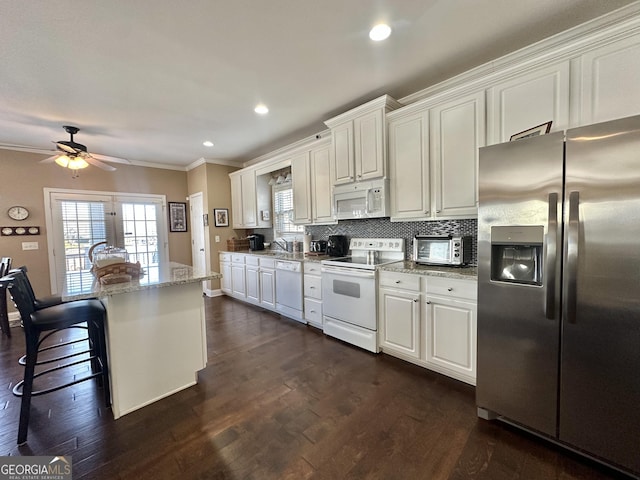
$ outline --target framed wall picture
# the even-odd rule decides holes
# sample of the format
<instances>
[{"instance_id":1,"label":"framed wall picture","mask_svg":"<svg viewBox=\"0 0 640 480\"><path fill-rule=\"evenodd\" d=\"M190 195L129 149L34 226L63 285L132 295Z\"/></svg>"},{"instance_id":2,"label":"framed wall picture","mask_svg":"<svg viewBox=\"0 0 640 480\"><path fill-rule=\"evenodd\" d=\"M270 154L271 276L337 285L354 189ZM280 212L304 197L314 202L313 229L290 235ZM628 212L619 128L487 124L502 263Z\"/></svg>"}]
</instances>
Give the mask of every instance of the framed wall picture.
<instances>
[{"instance_id":1,"label":"framed wall picture","mask_svg":"<svg viewBox=\"0 0 640 480\"><path fill-rule=\"evenodd\" d=\"M186 203L180 202L168 202L169 212L169 226L170 232L187 232L187 222L186 207Z\"/></svg>"},{"instance_id":2,"label":"framed wall picture","mask_svg":"<svg viewBox=\"0 0 640 480\"><path fill-rule=\"evenodd\" d=\"M228 209L224 208L214 209L214 218L216 227L229 227L229 222Z\"/></svg>"},{"instance_id":3,"label":"framed wall picture","mask_svg":"<svg viewBox=\"0 0 640 480\"><path fill-rule=\"evenodd\" d=\"M521 132L515 134L510 137L510 141L513 141L519 139L532 137L541 135L549 133L553 121L550 121L531 128Z\"/></svg>"}]
</instances>

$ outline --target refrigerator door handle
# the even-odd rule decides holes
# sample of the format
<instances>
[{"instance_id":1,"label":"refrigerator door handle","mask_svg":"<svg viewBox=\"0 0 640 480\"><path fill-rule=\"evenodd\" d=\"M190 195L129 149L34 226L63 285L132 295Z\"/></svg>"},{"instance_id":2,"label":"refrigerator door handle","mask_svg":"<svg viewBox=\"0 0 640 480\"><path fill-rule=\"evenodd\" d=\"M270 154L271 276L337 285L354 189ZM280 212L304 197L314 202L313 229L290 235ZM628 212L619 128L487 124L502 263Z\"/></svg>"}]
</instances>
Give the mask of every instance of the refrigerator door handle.
<instances>
[{"instance_id":1,"label":"refrigerator door handle","mask_svg":"<svg viewBox=\"0 0 640 480\"><path fill-rule=\"evenodd\" d=\"M546 319L555 319L556 283L557 240L558 224L557 212L558 202L558 193L550 193L548 196L548 218L547 241L547 249L545 263L545 273L546 279L545 283L546 291Z\"/></svg>"},{"instance_id":2,"label":"refrigerator door handle","mask_svg":"<svg viewBox=\"0 0 640 480\"><path fill-rule=\"evenodd\" d=\"M563 317L570 323L576 323L577 282L578 247L579 239L579 191L572 191L569 196L569 214L568 225L567 250L566 271L564 274L564 294Z\"/></svg>"}]
</instances>

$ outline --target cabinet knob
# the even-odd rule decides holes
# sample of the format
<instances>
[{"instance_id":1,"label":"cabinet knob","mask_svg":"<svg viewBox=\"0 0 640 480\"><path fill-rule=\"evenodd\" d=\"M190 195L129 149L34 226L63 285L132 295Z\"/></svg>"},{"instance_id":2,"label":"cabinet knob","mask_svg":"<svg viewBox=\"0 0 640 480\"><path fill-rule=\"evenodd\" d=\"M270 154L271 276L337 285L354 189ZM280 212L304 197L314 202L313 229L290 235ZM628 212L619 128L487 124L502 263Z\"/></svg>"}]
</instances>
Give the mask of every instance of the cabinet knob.
<instances>
[{"instance_id":1,"label":"cabinet knob","mask_svg":"<svg viewBox=\"0 0 640 480\"><path fill-rule=\"evenodd\" d=\"M418 302L418 299L414 299L413 302L416 303Z\"/></svg>"},{"instance_id":2,"label":"cabinet knob","mask_svg":"<svg viewBox=\"0 0 640 480\"><path fill-rule=\"evenodd\" d=\"M315 286L310 286L310 289L315 289Z\"/></svg>"},{"instance_id":3,"label":"cabinet knob","mask_svg":"<svg viewBox=\"0 0 640 480\"><path fill-rule=\"evenodd\" d=\"M310 310L310 313L316 313L316 311L314 310Z\"/></svg>"},{"instance_id":4,"label":"cabinet knob","mask_svg":"<svg viewBox=\"0 0 640 480\"><path fill-rule=\"evenodd\" d=\"M449 291L453 291L453 288L452 287L448 287L447 290Z\"/></svg>"},{"instance_id":5,"label":"cabinet knob","mask_svg":"<svg viewBox=\"0 0 640 480\"><path fill-rule=\"evenodd\" d=\"M442 211L440 210L436 210L436 213L440 213Z\"/></svg>"},{"instance_id":6,"label":"cabinet knob","mask_svg":"<svg viewBox=\"0 0 640 480\"><path fill-rule=\"evenodd\" d=\"M429 211L427 210L425 211L424 212L425 215L429 214Z\"/></svg>"},{"instance_id":7,"label":"cabinet knob","mask_svg":"<svg viewBox=\"0 0 640 480\"><path fill-rule=\"evenodd\" d=\"M402 282L400 280L396 280L395 282L396 284L400 284Z\"/></svg>"},{"instance_id":8,"label":"cabinet knob","mask_svg":"<svg viewBox=\"0 0 640 480\"><path fill-rule=\"evenodd\" d=\"M426 304L431 304L431 301L426 301Z\"/></svg>"}]
</instances>

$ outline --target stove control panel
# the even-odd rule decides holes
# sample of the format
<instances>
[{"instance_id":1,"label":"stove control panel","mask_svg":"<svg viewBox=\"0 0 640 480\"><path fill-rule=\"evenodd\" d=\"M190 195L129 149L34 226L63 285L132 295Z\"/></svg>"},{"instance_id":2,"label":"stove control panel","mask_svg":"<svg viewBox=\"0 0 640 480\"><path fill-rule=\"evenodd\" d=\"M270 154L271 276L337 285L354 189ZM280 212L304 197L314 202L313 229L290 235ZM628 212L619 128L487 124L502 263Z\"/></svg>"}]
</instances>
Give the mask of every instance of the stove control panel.
<instances>
[{"instance_id":1,"label":"stove control panel","mask_svg":"<svg viewBox=\"0 0 640 480\"><path fill-rule=\"evenodd\" d=\"M350 242L350 248L352 251L357 250L371 250L383 252L404 252L404 239L400 238L352 238Z\"/></svg>"}]
</instances>

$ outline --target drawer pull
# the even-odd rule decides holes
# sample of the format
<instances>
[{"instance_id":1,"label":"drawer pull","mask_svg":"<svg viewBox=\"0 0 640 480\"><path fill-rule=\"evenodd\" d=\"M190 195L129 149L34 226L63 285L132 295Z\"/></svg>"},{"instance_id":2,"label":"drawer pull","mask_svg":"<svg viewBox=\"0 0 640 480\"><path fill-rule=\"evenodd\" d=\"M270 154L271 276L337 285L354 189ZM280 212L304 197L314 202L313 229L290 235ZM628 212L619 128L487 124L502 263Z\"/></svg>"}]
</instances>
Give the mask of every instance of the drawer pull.
<instances>
[{"instance_id":1,"label":"drawer pull","mask_svg":"<svg viewBox=\"0 0 640 480\"><path fill-rule=\"evenodd\" d=\"M314 310L310 310L310 313L316 313L316 311Z\"/></svg>"},{"instance_id":2,"label":"drawer pull","mask_svg":"<svg viewBox=\"0 0 640 480\"><path fill-rule=\"evenodd\" d=\"M426 304L431 304L431 301L426 301Z\"/></svg>"},{"instance_id":3,"label":"drawer pull","mask_svg":"<svg viewBox=\"0 0 640 480\"><path fill-rule=\"evenodd\" d=\"M448 287L447 290L449 291L453 291L453 288L452 287Z\"/></svg>"},{"instance_id":4,"label":"drawer pull","mask_svg":"<svg viewBox=\"0 0 640 480\"><path fill-rule=\"evenodd\" d=\"M396 284L400 284L402 282L400 280L396 280L395 282Z\"/></svg>"},{"instance_id":5,"label":"drawer pull","mask_svg":"<svg viewBox=\"0 0 640 480\"><path fill-rule=\"evenodd\" d=\"M314 286L310 286L310 289L314 289L317 287Z\"/></svg>"}]
</instances>

